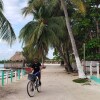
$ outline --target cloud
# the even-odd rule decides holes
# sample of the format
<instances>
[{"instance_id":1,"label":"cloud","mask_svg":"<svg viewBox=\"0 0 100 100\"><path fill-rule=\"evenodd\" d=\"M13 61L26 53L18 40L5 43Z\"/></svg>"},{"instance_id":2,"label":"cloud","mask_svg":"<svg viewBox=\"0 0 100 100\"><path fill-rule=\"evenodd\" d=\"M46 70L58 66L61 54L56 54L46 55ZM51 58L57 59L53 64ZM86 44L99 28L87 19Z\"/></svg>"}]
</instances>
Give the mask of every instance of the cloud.
<instances>
[{"instance_id":1,"label":"cloud","mask_svg":"<svg viewBox=\"0 0 100 100\"><path fill-rule=\"evenodd\" d=\"M4 6L4 14L11 24L14 30L17 37L18 37L20 29L28 22L32 20L32 16L27 16L29 17L24 18L22 14L22 10L21 9L27 5L27 0L3 0ZM10 48L10 46L4 41L0 40L0 60L3 59L9 59L16 51L20 51L22 50L21 43L19 43L18 39L17 39L13 46Z\"/></svg>"},{"instance_id":2,"label":"cloud","mask_svg":"<svg viewBox=\"0 0 100 100\"><path fill-rule=\"evenodd\" d=\"M29 0L3 0L4 6L4 14L9 21L11 23L13 28L15 32L17 37L18 37L20 29L27 23L32 20L33 17L31 16L27 16L25 19L23 15L22 16L22 11L21 9L27 5L27 1ZM21 51L22 50L21 43L18 42L18 39L12 47L11 49L8 44L4 41L1 41L0 39L0 60L3 59L8 59L13 55L15 55L13 54L17 51ZM50 50L48 56L48 57L52 58L53 57L52 54L52 50Z\"/></svg>"},{"instance_id":3,"label":"cloud","mask_svg":"<svg viewBox=\"0 0 100 100\"><path fill-rule=\"evenodd\" d=\"M24 16L22 14L22 8L26 6L27 4L27 0L9 0L9 3L8 0L3 0L4 4L4 14L8 20L9 20L12 25L16 25L20 23L21 24L25 24L29 21L32 20L32 16L27 16L25 19Z\"/></svg>"}]
</instances>

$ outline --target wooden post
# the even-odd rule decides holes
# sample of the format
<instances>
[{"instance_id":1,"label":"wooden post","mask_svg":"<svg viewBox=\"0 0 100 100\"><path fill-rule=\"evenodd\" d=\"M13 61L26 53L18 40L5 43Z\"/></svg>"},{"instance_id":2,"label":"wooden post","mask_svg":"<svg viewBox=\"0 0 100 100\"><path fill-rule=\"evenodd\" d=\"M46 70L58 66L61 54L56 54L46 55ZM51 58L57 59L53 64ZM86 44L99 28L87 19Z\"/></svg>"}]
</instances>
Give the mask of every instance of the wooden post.
<instances>
[{"instance_id":1,"label":"wooden post","mask_svg":"<svg viewBox=\"0 0 100 100\"><path fill-rule=\"evenodd\" d=\"M7 70L6 73L6 82L8 85L8 75L9 75Z\"/></svg>"},{"instance_id":2,"label":"wooden post","mask_svg":"<svg viewBox=\"0 0 100 100\"><path fill-rule=\"evenodd\" d=\"M99 78L99 63L97 63L97 78Z\"/></svg>"},{"instance_id":3,"label":"wooden post","mask_svg":"<svg viewBox=\"0 0 100 100\"><path fill-rule=\"evenodd\" d=\"M24 75L24 68L22 71L23 77Z\"/></svg>"},{"instance_id":4,"label":"wooden post","mask_svg":"<svg viewBox=\"0 0 100 100\"><path fill-rule=\"evenodd\" d=\"M20 81L20 69L18 69L18 78Z\"/></svg>"},{"instance_id":5,"label":"wooden post","mask_svg":"<svg viewBox=\"0 0 100 100\"><path fill-rule=\"evenodd\" d=\"M17 71L15 71L15 82L17 79Z\"/></svg>"},{"instance_id":6,"label":"wooden post","mask_svg":"<svg viewBox=\"0 0 100 100\"><path fill-rule=\"evenodd\" d=\"M23 76L23 69L21 69L21 79Z\"/></svg>"},{"instance_id":7,"label":"wooden post","mask_svg":"<svg viewBox=\"0 0 100 100\"><path fill-rule=\"evenodd\" d=\"M24 76L26 73L26 71L24 69L23 72Z\"/></svg>"},{"instance_id":8,"label":"wooden post","mask_svg":"<svg viewBox=\"0 0 100 100\"><path fill-rule=\"evenodd\" d=\"M4 71L2 71L2 86L4 86Z\"/></svg>"},{"instance_id":9,"label":"wooden post","mask_svg":"<svg viewBox=\"0 0 100 100\"><path fill-rule=\"evenodd\" d=\"M90 76L92 76L92 62L91 60L90 67Z\"/></svg>"},{"instance_id":10,"label":"wooden post","mask_svg":"<svg viewBox=\"0 0 100 100\"><path fill-rule=\"evenodd\" d=\"M11 82L12 83L13 74L12 69L10 74Z\"/></svg>"}]
</instances>

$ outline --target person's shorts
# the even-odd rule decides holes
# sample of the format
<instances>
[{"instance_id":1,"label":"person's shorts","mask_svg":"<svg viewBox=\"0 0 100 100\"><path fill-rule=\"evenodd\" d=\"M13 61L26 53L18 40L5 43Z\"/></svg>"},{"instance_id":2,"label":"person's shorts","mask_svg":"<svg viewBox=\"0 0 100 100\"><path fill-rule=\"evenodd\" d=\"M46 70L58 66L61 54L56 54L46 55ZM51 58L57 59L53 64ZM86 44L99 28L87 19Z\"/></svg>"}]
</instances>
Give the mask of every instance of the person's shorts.
<instances>
[{"instance_id":1,"label":"person's shorts","mask_svg":"<svg viewBox=\"0 0 100 100\"><path fill-rule=\"evenodd\" d=\"M39 80L41 76L41 72L40 72L35 76L38 76ZM38 72L33 72L33 74L36 74Z\"/></svg>"}]
</instances>

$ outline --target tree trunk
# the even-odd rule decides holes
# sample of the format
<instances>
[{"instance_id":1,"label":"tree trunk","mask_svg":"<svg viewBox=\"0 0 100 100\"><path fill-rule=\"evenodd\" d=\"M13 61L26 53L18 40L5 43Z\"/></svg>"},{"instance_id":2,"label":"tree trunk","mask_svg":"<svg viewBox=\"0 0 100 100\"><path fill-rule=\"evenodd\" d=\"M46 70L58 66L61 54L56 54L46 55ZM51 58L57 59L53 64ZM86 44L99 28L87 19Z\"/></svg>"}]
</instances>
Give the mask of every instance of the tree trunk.
<instances>
[{"instance_id":1,"label":"tree trunk","mask_svg":"<svg viewBox=\"0 0 100 100\"><path fill-rule=\"evenodd\" d=\"M79 78L86 78L85 74L84 73L83 68L81 64L77 50L74 38L72 32L71 27L69 21L68 15L67 8L64 3L64 0L60 0L61 2L62 7L64 11L65 16L66 24L70 38L72 45L72 47L74 54L76 62L77 65Z\"/></svg>"},{"instance_id":2,"label":"tree trunk","mask_svg":"<svg viewBox=\"0 0 100 100\"><path fill-rule=\"evenodd\" d=\"M44 57L42 55L42 64L44 67Z\"/></svg>"},{"instance_id":3,"label":"tree trunk","mask_svg":"<svg viewBox=\"0 0 100 100\"><path fill-rule=\"evenodd\" d=\"M68 50L66 50L67 55L65 56L67 56L67 60L70 71L73 72L73 69L70 62L70 59Z\"/></svg>"},{"instance_id":4,"label":"tree trunk","mask_svg":"<svg viewBox=\"0 0 100 100\"><path fill-rule=\"evenodd\" d=\"M73 72L73 70L70 64L67 59L66 55L64 55L60 47L56 46L56 47L59 52L61 56L64 60L65 64L65 68L67 72Z\"/></svg>"}]
</instances>

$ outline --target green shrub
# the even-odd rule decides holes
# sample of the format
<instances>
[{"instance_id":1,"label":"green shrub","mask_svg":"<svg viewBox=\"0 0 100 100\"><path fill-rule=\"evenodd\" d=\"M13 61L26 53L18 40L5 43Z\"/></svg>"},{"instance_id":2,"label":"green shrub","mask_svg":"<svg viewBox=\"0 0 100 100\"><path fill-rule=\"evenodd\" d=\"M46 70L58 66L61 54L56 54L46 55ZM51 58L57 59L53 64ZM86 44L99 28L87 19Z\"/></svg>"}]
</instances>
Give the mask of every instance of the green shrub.
<instances>
[{"instance_id":1,"label":"green shrub","mask_svg":"<svg viewBox=\"0 0 100 100\"><path fill-rule=\"evenodd\" d=\"M78 79L74 79L73 82L78 83L85 83L90 81L86 78L83 79L79 78Z\"/></svg>"}]
</instances>

